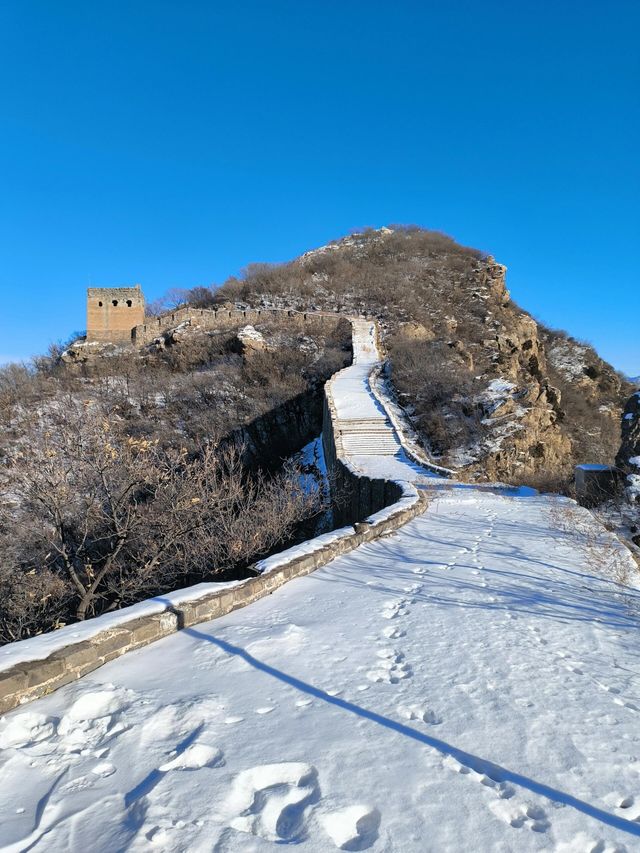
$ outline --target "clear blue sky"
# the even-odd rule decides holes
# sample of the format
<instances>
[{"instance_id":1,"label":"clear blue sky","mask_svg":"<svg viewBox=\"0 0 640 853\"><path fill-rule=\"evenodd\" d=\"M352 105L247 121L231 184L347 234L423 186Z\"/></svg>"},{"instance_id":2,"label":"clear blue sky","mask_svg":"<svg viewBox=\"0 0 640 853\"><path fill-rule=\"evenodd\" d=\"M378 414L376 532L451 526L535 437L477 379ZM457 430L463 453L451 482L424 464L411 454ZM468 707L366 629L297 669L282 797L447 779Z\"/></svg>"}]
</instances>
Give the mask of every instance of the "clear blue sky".
<instances>
[{"instance_id":1,"label":"clear blue sky","mask_svg":"<svg viewBox=\"0 0 640 853\"><path fill-rule=\"evenodd\" d=\"M621 370L640 374L639 201L640 197L639 60L640 3L632 2L387 2L352 0L232 2L209 0L108 0L1 0L0 5L0 357L21 359L84 326L85 287L140 282L150 300L168 288L219 282L252 261L280 261L360 227L399 222L439 229L492 254L509 267L508 282L514 297L535 316L589 340Z\"/></svg>"}]
</instances>

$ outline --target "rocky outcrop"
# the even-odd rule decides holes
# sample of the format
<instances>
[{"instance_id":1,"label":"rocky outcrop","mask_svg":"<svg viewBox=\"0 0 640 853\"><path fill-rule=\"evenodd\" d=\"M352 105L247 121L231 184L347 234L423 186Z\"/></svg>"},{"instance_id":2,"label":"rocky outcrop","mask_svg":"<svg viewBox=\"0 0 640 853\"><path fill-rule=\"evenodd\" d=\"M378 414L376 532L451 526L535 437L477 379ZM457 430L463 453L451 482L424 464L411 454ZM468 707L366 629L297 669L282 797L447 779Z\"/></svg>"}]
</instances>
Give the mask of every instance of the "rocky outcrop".
<instances>
[{"instance_id":1,"label":"rocky outcrop","mask_svg":"<svg viewBox=\"0 0 640 853\"><path fill-rule=\"evenodd\" d=\"M238 331L234 343L236 349L246 358L258 352L268 351L272 349L266 341L263 335L253 325L247 325Z\"/></svg>"},{"instance_id":2,"label":"rocky outcrop","mask_svg":"<svg viewBox=\"0 0 640 853\"><path fill-rule=\"evenodd\" d=\"M539 324L512 300L506 283L506 267L480 251L465 247L440 233L412 227L395 227L363 231L309 252L290 263L249 271L240 283L234 278L217 293L217 298L241 297L243 304L259 306L264 311L319 311L371 316L379 320L398 397L425 446L447 466L458 468L472 478L495 477L516 482L569 479L577 463L612 465L618 446L618 422L624 401L633 389L589 346ZM487 413L487 392L494 382L506 383L499 406L490 399ZM244 312L244 323L256 324L256 309Z\"/></svg>"},{"instance_id":3,"label":"rocky outcrop","mask_svg":"<svg viewBox=\"0 0 640 853\"><path fill-rule=\"evenodd\" d=\"M534 319L511 306L505 280L506 267L495 263L490 257L483 275L488 291L484 297L491 336L487 335L480 343L458 341L454 347L470 369L474 369L474 362L487 378L486 388L474 397L474 403L479 408L482 431L475 447L462 454L462 461L469 460L468 473L500 480L521 480L535 477L540 470L564 467L572 449L571 439L560 427L565 415L562 406L562 393L549 379L546 355L539 327Z\"/></svg>"},{"instance_id":4,"label":"rocky outcrop","mask_svg":"<svg viewBox=\"0 0 640 853\"><path fill-rule=\"evenodd\" d=\"M640 390L630 397L625 407L622 418L622 443L616 461L617 467L626 472L632 473L640 471Z\"/></svg>"},{"instance_id":5,"label":"rocky outcrop","mask_svg":"<svg viewBox=\"0 0 640 853\"><path fill-rule=\"evenodd\" d=\"M626 476L626 489L628 498L631 502L640 504L640 390L630 397L625 407L622 418L622 440L620 449L615 462L622 473Z\"/></svg>"}]
</instances>

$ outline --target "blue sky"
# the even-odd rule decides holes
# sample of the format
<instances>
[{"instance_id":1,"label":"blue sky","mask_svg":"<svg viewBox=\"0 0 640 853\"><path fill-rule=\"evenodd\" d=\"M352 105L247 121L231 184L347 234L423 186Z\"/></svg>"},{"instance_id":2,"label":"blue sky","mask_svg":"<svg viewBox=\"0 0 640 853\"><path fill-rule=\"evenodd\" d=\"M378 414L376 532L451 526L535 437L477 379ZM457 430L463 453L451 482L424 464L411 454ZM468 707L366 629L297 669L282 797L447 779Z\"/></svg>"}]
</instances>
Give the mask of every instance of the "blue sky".
<instances>
[{"instance_id":1,"label":"blue sky","mask_svg":"<svg viewBox=\"0 0 640 853\"><path fill-rule=\"evenodd\" d=\"M639 54L640 6L637 2L382 2L353 0L313 2L201 2L197 0L111 2L4 0L0 5L0 358L24 358L84 327L84 288L140 282L150 300L168 288L220 282L252 261L281 261L358 228L400 222L438 229L490 253L507 266L512 295L535 316L590 341L618 368L640 375L638 251L640 182Z\"/></svg>"}]
</instances>

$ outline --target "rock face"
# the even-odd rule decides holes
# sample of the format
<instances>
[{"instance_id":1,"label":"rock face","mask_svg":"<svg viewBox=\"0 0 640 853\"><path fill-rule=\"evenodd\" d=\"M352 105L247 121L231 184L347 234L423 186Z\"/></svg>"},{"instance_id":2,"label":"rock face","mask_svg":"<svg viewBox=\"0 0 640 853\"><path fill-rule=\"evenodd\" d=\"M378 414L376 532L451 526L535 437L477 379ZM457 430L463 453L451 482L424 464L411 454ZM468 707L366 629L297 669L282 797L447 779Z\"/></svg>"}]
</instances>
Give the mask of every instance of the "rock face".
<instances>
[{"instance_id":1,"label":"rock face","mask_svg":"<svg viewBox=\"0 0 640 853\"><path fill-rule=\"evenodd\" d=\"M623 471L632 473L640 471L640 390L630 397L625 407L622 418L622 443L616 461L617 466ZM632 463L632 459L638 460Z\"/></svg>"},{"instance_id":2,"label":"rock face","mask_svg":"<svg viewBox=\"0 0 640 853\"><path fill-rule=\"evenodd\" d=\"M626 476L627 495L632 502L640 504L640 390L630 397L625 407L622 418L622 443L616 459L617 466Z\"/></svg>"},{"instance_id":3,"label":"rock face","mask_svg":"<svg viewBox=\"0 0 640 853\"><path fill-rule=\"evenodd\" d=\"M528 315L509 311L508 323L498 325L493 336L482 341L484 349L492 353L492 373L501 377L491 381L484 392L477 399L483 407L485 435L481 441L480 466L490 478L520 479L535 476L539 470L561 469L572 448L571 438L559 428L564 416L561 391L552 384L547 374L546 355L541 341L537 323ZM504 281L505 267L495 264L490 267L492 273L491 286L503 305L508 297ZM487 402L492 410L486 411Z\"/></svg>"}]
</instances>

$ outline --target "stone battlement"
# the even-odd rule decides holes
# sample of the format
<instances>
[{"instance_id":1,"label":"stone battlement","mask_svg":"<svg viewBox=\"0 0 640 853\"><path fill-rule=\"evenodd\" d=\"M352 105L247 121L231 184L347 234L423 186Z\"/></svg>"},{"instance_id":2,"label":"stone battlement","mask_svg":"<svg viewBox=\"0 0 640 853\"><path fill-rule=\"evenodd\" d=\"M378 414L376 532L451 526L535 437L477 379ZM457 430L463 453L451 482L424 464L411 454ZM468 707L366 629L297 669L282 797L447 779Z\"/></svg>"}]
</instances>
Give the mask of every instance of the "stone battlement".
<instances>
[{"instance_id":1,"label":"stone battlement","mask_svg":"<svg viewBox=\"0 0 640 853\"><path fill-rule=\"evenodd\" d=\"M163 333L182 323L189 323L205 329L217 329L234 328L240 325L255 324L271 319L302 325L309 323L330 321L335 324L343 315L319 312L305 312L283 309L260 308L256 309L252 308L242 309L223 307L215 309L197 309L185 306L166 313L157 318L146 318L145 322L135 327L132 336L136 345L141 346L150 343Z\"/></svg>"}]
</instances>

